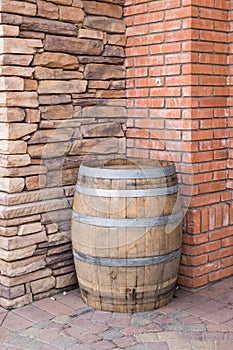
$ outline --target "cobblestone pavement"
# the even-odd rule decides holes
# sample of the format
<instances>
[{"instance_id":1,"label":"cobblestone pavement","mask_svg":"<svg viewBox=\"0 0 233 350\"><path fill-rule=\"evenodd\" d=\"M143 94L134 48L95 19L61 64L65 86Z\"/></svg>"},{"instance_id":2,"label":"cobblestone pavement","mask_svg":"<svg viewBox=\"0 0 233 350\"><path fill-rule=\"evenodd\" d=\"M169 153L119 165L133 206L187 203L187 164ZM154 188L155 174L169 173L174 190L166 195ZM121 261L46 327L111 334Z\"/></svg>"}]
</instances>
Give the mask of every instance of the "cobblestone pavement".
<instances>
[{"instance_id":1,"label":"cobblestone pavement","mask_svg":"<svg viewBox=\"0 0 233 350\"><path fill-rule=\"evenodd\" d=\"M82 302L78 288L65 294L61 293L52 298L44 299L18 309L9 311L0 307L0 349L8 350L29 349L55 350L59 349L76 350L99 350L118 349L141 350L233 350L233 277L194 293L181 289L177 289L173 300L168 306L150 312L127 314L114 313L94 310Z\"/></svg>"}]
</instances>

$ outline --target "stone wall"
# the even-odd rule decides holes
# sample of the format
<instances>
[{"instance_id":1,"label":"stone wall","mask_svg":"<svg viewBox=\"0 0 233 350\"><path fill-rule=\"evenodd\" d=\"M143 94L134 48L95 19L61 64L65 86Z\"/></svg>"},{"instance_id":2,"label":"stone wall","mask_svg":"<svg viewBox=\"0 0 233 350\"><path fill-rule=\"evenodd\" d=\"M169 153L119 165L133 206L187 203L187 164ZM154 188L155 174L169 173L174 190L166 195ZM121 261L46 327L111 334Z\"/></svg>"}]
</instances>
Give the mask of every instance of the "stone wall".
<instances>
[{"instance_id":1,"label":"stone wall","mask_svg":"<svg viewBox=\"0 0 233 350\"><path fill-rule=\"evenodd\" d=\"M119 154L125 154L125 74L124 61L125 25L122 19L122 0L87 1L73 0L1 0L0 48L1 52L0 61L1 76L0 81L0 269L0 305L7 308L17 307L52 294L64 288L68 288L76 283L72 255L70 237L70 224L72 200L79 165L82 160L103 157L113 157Z\"/></svg>"}]
</instances>

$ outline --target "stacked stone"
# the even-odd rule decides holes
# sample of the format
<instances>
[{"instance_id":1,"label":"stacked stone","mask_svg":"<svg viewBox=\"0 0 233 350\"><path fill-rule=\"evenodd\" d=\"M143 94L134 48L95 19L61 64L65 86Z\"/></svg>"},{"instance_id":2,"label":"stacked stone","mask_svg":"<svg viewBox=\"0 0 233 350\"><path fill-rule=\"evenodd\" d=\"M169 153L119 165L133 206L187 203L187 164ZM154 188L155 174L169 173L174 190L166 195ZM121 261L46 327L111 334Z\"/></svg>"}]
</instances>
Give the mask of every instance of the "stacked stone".
<instances>
[{"instance_id":1,"label":"stacked stone","mask_svg":"<svg viewBox=\"0 0 233 350\"><path fill-rule=\"evenodd\" d=\"M79 164L84 159L108 157L125 154L125 120L126 116L124 52L125 38L125 26L122 16L123 0L86 1L74 0L1 0L0 48L1 52L0 61L1 76L0 81L0 247L0 305L7 308L17 307L50 295L61 289L68 288L76 283L72 255L70 236L70 223L72 200Z\"/></svg>"}]
</instances>

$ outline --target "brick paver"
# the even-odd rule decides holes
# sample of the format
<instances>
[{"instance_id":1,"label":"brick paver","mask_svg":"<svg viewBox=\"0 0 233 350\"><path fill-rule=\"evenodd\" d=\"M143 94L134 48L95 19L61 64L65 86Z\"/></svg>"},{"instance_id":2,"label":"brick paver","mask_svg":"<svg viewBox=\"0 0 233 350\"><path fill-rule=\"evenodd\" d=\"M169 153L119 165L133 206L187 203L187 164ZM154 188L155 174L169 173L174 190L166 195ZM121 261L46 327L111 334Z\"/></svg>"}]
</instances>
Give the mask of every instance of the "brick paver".
<instances>
[{"instance_id":1,"label":"brick paver","mask_svg":"<svg viewBox=\"0 0 233 350\"><path fill-rule=\"evenodd\" d=\"M16 310L8 311L0 307L0 350L93 350L125 350L233 350L233 278L229 278L223 281L194 293L181 289L176 290L174 300L168 305L152 312L130 313L124 314L95 310L83 303L78 289L71 291L66 294L61 293L52 298L41 300Z\"/></svg>"}]
</instances>

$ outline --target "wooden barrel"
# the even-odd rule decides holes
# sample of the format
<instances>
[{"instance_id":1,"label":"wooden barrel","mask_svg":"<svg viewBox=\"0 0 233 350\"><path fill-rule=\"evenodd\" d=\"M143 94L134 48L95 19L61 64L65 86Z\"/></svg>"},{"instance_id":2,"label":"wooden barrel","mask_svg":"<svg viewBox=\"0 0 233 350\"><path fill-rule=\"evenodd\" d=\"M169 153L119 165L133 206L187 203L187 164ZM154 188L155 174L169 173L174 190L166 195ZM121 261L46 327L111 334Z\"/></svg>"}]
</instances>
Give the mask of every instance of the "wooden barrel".
<instances>
[{"instance_id":1,"label":"wooden barrel","mask_svg":"<svg viewBox=\"0 0 233 350\"><path fill-rule=\"evenodd\" d=\"M76 271L83 300L89 305L95 308L108 311L127 312L135 312L153 310L165 305L172 299L173 293L177 278L181 251L181 212L178 194L178 188L174 165L170 162L163 161L127 158L129 159L115 159L107 162L99 161L93 161L85 162L80 166L73 207L72 228L72 242Z\"/></svg>"}]
</instances>

